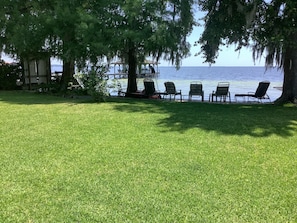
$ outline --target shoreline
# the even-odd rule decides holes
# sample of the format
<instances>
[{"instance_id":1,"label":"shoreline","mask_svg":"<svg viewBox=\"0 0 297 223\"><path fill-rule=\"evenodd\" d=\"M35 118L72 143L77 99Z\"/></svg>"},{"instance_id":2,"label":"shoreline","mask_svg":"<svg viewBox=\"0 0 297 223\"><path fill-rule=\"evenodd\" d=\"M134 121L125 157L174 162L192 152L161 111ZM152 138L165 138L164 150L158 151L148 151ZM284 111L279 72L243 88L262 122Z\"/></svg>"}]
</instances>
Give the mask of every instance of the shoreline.
<instances>
[{"instance_id":1,"label":"shoreline","mask_svg":"<svg viewBox=\"0 0 297 223\"><path fill-rule=\"evenodd\" d=\"M230 87L229 89L231 97L231 102L235 102L234 94L238 94L247 93L251 92L255 92L258 86L259 81L239 81L223 80L230 83ZM183 98L187 98L188 100L188 95L191 81L198 81L196 80L169 80L175 83L176 90L181 90ZM209 101L209 95L215 90L217 85L221 81L213 80L209 81L201 81L203 85L204 95L204 102ZM281 92L278 88L282 86L282 82L271 82L267 92L272 102L281 96L282 90ZM155 87L158 92L164 92L165 90L164 82L168 81L164 79L153 79L155 83ZM137 79L137 84L139 92L144 89L143 78L141 79ZM127 87L127 79L118 79L119 84L121 82L122 90L125 91ZM111 95L116 95L117 93L116 91Z\"/></svg>"}]
</instances>

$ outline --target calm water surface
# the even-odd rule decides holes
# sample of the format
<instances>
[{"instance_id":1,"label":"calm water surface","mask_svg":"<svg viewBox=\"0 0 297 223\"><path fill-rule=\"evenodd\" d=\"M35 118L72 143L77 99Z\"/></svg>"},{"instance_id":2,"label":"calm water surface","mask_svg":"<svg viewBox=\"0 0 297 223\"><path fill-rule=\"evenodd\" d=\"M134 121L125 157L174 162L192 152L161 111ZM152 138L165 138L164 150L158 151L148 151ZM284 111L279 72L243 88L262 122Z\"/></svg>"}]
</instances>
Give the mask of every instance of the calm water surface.
<instances>
[{"instance_id":1,"label":"calm water surface","mask_svg":"<svg viewBox=\"0 0 297 223\"><path fill-rule=\"evenodd\" d=\"M276 89L275 87L281 87L283 80L283 71L273 68L266 70L265 67L181 67L178 71L173 67L158 67L159 74L154 80L156 87L160 92L165 91L164 82L167 81L173 81L175 84L177 89L182 91L184 98L187 99L191 81L202 81L206 101L211 92L216 89L218 82L223 81L230 82L230 92L232 101L234 101L234 93L241 93L254 92L256 89L260 81L270 81L271 83L267 92L271 99L273 101L281 95L281 91ZM142 77L137 80L139 90L144 89ZM124 90L127 85L127 79L121 79L120 81Z\"/></svg>"},{"instance_id":2,"label":"calm water surface","mask_svg":"<svg viewBox=\"0 0 297 223\"><path fill-rule=\"evenodd\" d=\"M265 69L267 68L256 66L250 67L197 67L181 67L178 71L173 67L159 67L157 71L160 74L155 78L153 78L157 90L161 91L165 91L164 82L168 81L172 81L175 83L177 90L181 89L184 99L187 99L191 81L202 81L205 96L205 100L208 100L209 94L216 89L218 82L225 81L230 82L230 92L232 101L234 101L234 94L239 93L246 93L255 91L260 81L270 81L271 83L267 92L273 102L275 100L281 95L281 91L276 89L275 87L281 87L283 80L283 71L276 68ZM127 79L118 79L124 91L127 87ZM137 79L138 89L140 90L144 89L143 82L143 78ZM62 66L52 66L52 71L60 71ZM111 91L111 94L116 95L116 91ZM112 67L110 71L114 71Z\"/></svg>"}]
</instances>

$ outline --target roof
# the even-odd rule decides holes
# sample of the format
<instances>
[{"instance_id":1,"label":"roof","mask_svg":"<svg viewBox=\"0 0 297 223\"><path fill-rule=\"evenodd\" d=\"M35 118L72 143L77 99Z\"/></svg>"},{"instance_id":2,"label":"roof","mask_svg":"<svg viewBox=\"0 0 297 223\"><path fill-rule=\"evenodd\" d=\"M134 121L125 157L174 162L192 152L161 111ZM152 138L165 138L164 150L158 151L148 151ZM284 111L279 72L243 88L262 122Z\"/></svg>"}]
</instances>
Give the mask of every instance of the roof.
<instances>
[{"instance_id":1,"label":"roof","mask_svg":"<svg viewBox=\"0 0 297 223\"><path fill-rule=\"evenodd\" d=\"M145 60L140 64L152 64L156 65L160 63L159 62L151 60ZM122 61L114 61L116 62L111 62L111 64L117 65L128 64Z\"/></svg>"}]
</instances>

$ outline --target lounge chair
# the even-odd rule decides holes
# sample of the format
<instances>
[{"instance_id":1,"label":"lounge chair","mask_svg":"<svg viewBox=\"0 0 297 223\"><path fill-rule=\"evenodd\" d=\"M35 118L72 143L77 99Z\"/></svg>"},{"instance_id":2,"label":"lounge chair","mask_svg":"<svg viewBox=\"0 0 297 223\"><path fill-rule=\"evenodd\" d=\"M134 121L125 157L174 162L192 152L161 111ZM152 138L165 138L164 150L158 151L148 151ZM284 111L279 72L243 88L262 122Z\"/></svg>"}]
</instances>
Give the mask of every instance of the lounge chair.
<instances>
[{"instance_id":1,"label":"lounge chair","mask_svg":"<svg viewBox=\"0 0 297 223\"><path fill-rule=\"evenodd\" d=\"M267 91L270 84L270 82L268 81L262 81L261 83L260 81L256 90L256 92L251 92L244 94L235 94L235 98L236 102L238 97L243 97L243 98L247 97L249 102L250 97L251 98L257 99L260 102L262 102L262 100L266 99L270 101L271 101L269 96L267 95Z\"/></svg>"},{"instance_id":2,"label":"lounge chair","mask_svg":"<svg viewBox=\"0 0 297 223\"><path fill-rule=\"evenodd\" d=\"M169 95L171 101L171 96L173 95L175 101L175 96L178 95L180 95L180 99L182 102L182 95L181 90L177 91L176 92L175 84L172 82L165 82L164 84L166 89L164 93L164 95Z\"/></svg>"},{"instance_id":3,"label":"lounge chair","mask_svg":"<svg viewBox=\"0 0 297 223\"><path fill-rule=\"evenodd\" d=\"M217 103L219 97L221 102L226 102L226 99L229 98L229 102L231 102L231 98L229 90L229 82L219 82L217 86L216 91L214 91L210 94L209 98L209 102L211 100L213 103L215 97Z\"/></svg>"},{"instance_id":4,"label":"lounge chair","mask_svg":"<svg viewBox=\"0 0 297 223\"><path fill-rule=\"evenodd\" d=\"M159 98L160 96L160 92L157 92L155 88L155 85L153 80L144 80L144 95L150 98L154 98L152 97L157 96L156 98Z\"/></svg>"},{"instance_id":5,"label":"lounge chair","mask_svg":"<svg viewBox=\"0 0 297 223\"><path fill-rule=\"evenodd\" d=\"M202 100L203 103L204 99L204 95L203 86L201 82L197 81L194 81L190 83L189 99L189 101L192 100L192 96L201 96Z\"/></svg>"},{"instance_id":6,"label":"lounge chair","mask_svg":"<svg viewBox=\"0 0 297 223\"><path fill-rule=\"evenodd\" d=\"M144 80L144 89L145 87L144 93L145 95L150 96L154 95L156 91L155 88L154 82L150 80L146 80L145 82Z\"/></svg>"}]
</instances>

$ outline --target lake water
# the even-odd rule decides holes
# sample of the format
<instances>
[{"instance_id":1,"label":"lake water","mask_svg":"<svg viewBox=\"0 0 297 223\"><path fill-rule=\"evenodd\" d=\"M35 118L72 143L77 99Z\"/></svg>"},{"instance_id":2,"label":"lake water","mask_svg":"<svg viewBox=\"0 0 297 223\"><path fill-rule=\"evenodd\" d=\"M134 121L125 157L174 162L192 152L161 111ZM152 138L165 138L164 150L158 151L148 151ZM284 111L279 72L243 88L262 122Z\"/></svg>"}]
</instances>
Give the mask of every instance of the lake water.
<instances>
[{"instance_id":1,"label":"lake water","mask_svg":"<svg viewBox=\"0 0 297 223\"><path fill-rule=\"evenodd\" d=\"M174 81L177 90L181 90L184 98L187 100L191 81L202 81L206 102L209 98L209 94L216 89L218 82L230 82L230 92L232 101L234 101L234 94L239 93L255 92L259 82L262 81L270 81L270 86L267 92L273 102L275 100L281 95L281 91L276 89L275 87L281 87L283 82L283 71L275 68L273 68L266 70L265 67L181 67L178 71L173 67L158 67L159 75L155 78L153 78L156 88L161 92L165 91L164 81ZM139 90L144 89L142 77L137 82ZM123 88L126 88L127 84L127 79L120 79Z\"/></svg>"},{"instance_id":2,"label":"lake water","mask_svg":"<svg viewBox=\"0 0 297 223\"><path fill-rule=\"evenodd\" d=\"M283 82L283 71L275 68L266 69L265 67L254 66L252 67L196 67L181 67L178 71L173 67L159 67L157 71L159 73L157 77L153 78L156 89L162 92L165 91L164 81L172 81L176 84L176 89L182 91L183 98L187 99L189 91L190 83L193 81L202 81L206 101L208 101L210 93L215 90L218 83L223 81L230 82L230 88L231 100L234 101L234 94L241 93L254 92L256 89L260 81L270 81L270 85L267 93L273 102L275 100L281 95L281 91L274 87L281 87ZM140 90L144 89L143 82L144 78L139 78L137 81L138 89ZM127 79L118 79L124 91L127 86ZM60 71L61 67L52 66L52 71ZM116 94L116 92L112 92L112 94Z\"/></svg>"}]
</instances>

